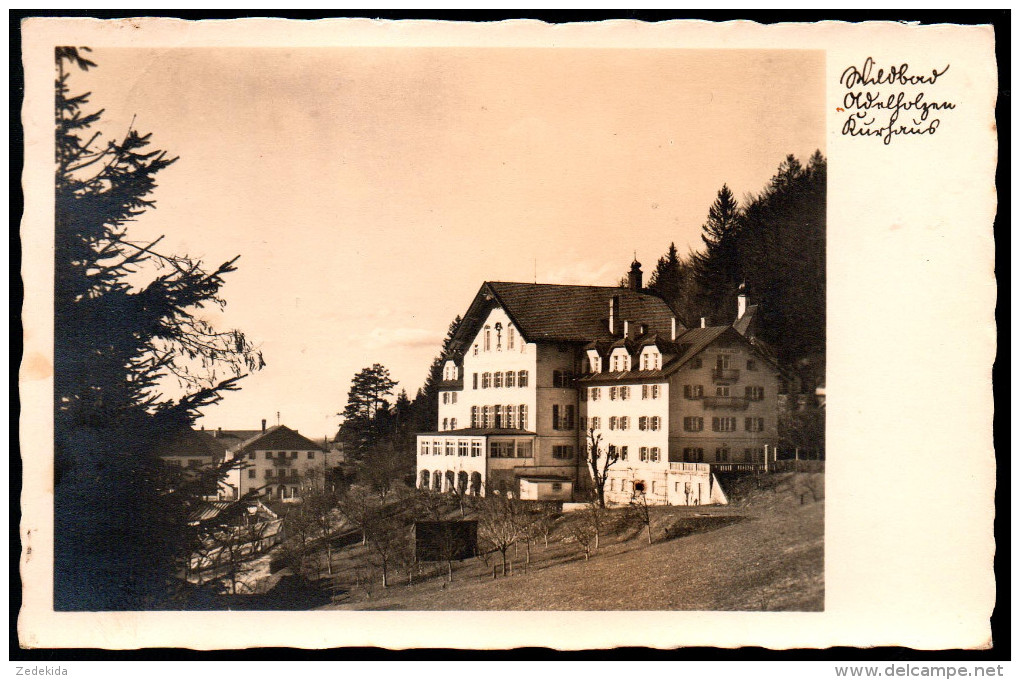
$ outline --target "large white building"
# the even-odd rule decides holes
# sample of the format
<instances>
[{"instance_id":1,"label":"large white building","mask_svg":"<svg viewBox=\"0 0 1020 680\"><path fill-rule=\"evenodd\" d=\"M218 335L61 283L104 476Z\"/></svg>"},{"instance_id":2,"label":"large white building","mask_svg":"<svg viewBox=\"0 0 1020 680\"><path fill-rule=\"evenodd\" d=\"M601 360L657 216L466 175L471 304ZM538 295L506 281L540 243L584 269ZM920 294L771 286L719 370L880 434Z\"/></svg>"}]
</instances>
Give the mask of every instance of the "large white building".
<instances>
[{"instance_id":1,"label":"large white building","mask_svg":"<svg viewBox=\"0 0 1020 680\"><path fill-rule=\"evenodd\" d=\"M760 464L777 437L778 370L765 354L745 336L755 311L739 299L740 314L734 325L686 329L665 301L642 288L640 265L634 261L627 288L494 282L484 283L463 318L444 363L436 431L417 435L418 487L480 495L492 490L538 500L579 500L590 494L592 477L585 458L590 447L619 458L610 468L605 492L608 501L628 502L638 493L655 503L704 504L720 497L711 469Z\"/></svg>"}]
</instances>

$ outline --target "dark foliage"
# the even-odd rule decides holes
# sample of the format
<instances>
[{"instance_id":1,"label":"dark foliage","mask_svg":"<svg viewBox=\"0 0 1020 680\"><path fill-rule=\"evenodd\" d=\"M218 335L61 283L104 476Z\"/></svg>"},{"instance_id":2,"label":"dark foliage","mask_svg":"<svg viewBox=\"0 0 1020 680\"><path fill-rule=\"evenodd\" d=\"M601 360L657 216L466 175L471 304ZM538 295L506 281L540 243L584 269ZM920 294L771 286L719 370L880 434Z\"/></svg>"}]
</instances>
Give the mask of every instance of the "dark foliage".
<instances>
[{"instance_id":1,"label":"dark foliage","mask_svg":"<svg viewBox=\"0 0 1020 680\"><path fill-rule=\"evenodd\" d=\"M87 70L97 65L84 56L88 48L56 49L55 302L55 460L54 464L55 524L54 604L57 610L142 609L166 605L184 557L193 542L187 522L194 494L172 485L153 450L162 439L190 425L202 408L218 401L246 372L263 367L262 357L239 331L218 332L194 313L205 305L224 305L218 294L225 275L234 270L236 258L209 272L192 257L162 254L157 244L132 241L125 226L154 206L155 176L176 161L164 151L149 149L150 136L129 129L122 140L99 144L100 132L91 132L103 112L84 112L90 94L70 95L68 66ZM175 383L179 397L166 396Z\"/></svg>"}]
</instances>

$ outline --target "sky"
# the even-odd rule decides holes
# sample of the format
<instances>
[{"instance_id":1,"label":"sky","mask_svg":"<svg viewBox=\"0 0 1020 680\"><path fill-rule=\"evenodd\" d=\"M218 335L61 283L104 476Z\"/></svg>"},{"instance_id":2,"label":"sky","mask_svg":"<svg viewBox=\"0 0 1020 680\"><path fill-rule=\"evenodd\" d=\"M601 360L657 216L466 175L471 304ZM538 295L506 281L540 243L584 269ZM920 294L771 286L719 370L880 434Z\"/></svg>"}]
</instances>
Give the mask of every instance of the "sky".
<instances>
[{"instance_id":1,"label":"sky","mask_svg":"<svg viewBox=\"0 0 1020 680\"><path fill-rule=\"evenodd\" d=\"M335 434L354 373L381 362L413 398L454 317L463 313L485 280L616 285L636 253L647 278L672 241L682 253L699 248L701 227L719 188L726 182L738 198L762 189L787 153L805 160L816 148L825 151L824 53L808 51L462 48L178 48L162 49L106 48L91 53L98 68L72 75L71 92L92 91L91 105L105 110L99 129L105 138L121 138L129 126L152 135L153 144L180 159L157 177L156 206L128 228L137 239L165 235L166 250L200 257L211 267L241 255L222 292L225 310L202 312L219 328L239 328L262 350L268 366L249 376L198 422L207 428L254 429L262 418L288 425L313 438Z\"/></svg>"}]
</instances>

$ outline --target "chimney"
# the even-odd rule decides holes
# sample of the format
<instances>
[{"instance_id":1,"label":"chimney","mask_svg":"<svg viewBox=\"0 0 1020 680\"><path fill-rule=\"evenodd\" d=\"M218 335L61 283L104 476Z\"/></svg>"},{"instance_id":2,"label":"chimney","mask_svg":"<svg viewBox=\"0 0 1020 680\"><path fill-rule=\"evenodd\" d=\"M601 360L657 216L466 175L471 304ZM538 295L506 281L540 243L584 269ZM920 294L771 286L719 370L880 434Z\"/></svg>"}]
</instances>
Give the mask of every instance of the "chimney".
<instances>
[{"instance_id":1,"label":"chimney","mask_svg":"<svg viewBox=\"0 0 1020 680\"><path fill-rule=\"evenodd\" d=\"M262 419L261 424L262 433L266 431L266 426L267 422L266 419Z\"/></svg>"},{"instance_id":2,"label":"chimney","mask_svg":"<svg viewBox=\"0 0 1020 680\"><path fill-rule=\"evenodd\" d=\"M671 341L675 341L677 336L677 321L676 317L671 317Z\"/></svg>"},{"instance_id":3,"label":"chimney","mask_svg":"<svg viewBox=\"0 0 1020 680\"><path fill-rule=\"evenodd\" d=\"M635 255L635 258L631 265L631 266L628 276L628 288L633 291L640 291L642 288L642 273L640 264L637 260Z\"/></svg>"},{"instance_id":4,"label":"chimney","mask_svg":"<svg viewBox=\"0 0 1020 680\"><path fill-rule=\"evenodd\" d=\"M616 320L619 315L619 309L620 299L618 295L613 295L609 304L609 319L608 324L609 332L612 336L616 334Z\"/></svg>"},{"instance_id":5,"label":"chimney","mask_svg":"<svg viewBox=\"0 0 1020 680\"><path fill-rule=\"evenodd\" d=\"M701 328L705 328L706 326L706 317L701 317L700 320L700 326Z\"/></svg>"},{"instance_id":6,"label":"chimney","mask_svg":"<svg viewBox=\"0 0 1020 680\"><path fill-rule=\"evenodd\" d=\"M737 314L736 319L738 320L743 317L746 312L747 306L747 297L745 284L741 283L738 289L737 302Z\"/></svg>"}]
</instances>

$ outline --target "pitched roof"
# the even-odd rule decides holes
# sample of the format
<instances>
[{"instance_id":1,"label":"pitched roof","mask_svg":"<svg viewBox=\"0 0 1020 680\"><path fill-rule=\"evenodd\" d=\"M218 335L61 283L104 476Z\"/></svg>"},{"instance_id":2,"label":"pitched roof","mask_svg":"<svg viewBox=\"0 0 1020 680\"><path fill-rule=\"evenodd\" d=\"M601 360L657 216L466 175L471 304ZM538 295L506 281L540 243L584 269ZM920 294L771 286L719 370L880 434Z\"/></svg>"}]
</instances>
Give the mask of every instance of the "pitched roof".
<instances>
[{"instance_id":1,"label":"pitched roof","mask_svg":"<svg viewBox=\"0 0 1020 680\"><path fill-rule=\"evenodd\" d=\"M277 450L294 449L323 451L322 446L293 430L283 425L279 425L269 428L264 432L260 431L254 436L246 440L234 450L239 452L251 450Z\"/></svg>"},{"instance_id":2,"label":"pitched roof","mask_svg":"<svg viewBox=\"0 0 1020 680\"><path fill-rule=\"evenodd\" d=\"M455 336L453 349L462 349L474 335L492 305L497 304L504 309L527 341L590 342L594 340L616 340L608 329L609 303L615 297L619 297L618 335L624 321L645 324L650 332L668 335L672 332L672 319L677 315L663 299L653 294L619 287L521 283L511 282L486 282L480 288ZM678 331L683 330L678 321Z\"/></svg>"}]
</instances>

